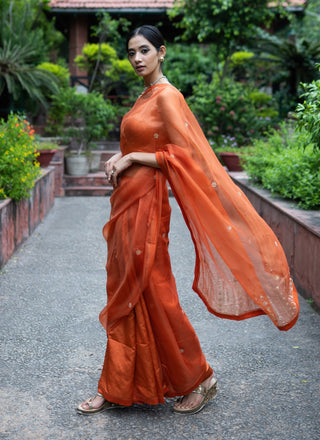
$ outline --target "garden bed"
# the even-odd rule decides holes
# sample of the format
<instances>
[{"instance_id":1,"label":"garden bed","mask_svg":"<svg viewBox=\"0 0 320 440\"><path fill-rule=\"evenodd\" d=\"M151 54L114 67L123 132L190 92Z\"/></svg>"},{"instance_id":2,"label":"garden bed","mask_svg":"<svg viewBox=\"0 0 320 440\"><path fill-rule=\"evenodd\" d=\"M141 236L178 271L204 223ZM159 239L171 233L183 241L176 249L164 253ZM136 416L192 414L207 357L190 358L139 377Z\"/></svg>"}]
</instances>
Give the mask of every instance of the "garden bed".
<instances>
[{"instance_id":1,"label":"garden bed","mask_svg":"<svg viewBox=\"0 0 320 440\"><path fill-rule=\"evenodd\" d=\"M50 167L42 170L42 174L31 191L31 195L30 199L23 199L18 202L14 202L11 198L0 201L0 268L4 266L13 254L25 240L29 237L36 227L44 218L53 206L54 202L54 191L55 187L54 183L55 179L54 167Z\"/></svg>"},{"instance_id":2,"label":"garden bed","mask_svg":"<svg viewBox=\"0 0 320 440\"><path fill-rule=\"evenodd\" d=\"M319 268L320 254L320 211L309 211L295 208L294 203L281 199L271 197L270 191L249 185L247 174L243 172L235 172L229 174L237 185L241 188L262 218L269 224L277 236L283 247L287 257L292 277L298 290L305 298L312 299L319 311L320 308L320 272Z\"/></svg>"}]
</instances>

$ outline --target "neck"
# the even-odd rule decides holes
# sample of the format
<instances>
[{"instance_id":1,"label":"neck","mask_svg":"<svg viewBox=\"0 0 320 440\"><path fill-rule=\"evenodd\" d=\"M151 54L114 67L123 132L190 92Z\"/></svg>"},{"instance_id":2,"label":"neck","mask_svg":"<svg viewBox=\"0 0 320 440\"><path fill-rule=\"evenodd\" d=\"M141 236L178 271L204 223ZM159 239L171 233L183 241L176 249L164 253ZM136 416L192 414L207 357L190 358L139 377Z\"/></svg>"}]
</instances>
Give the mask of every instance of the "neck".
<instances>
[{"instance_id":1,"label":"neck","mask_svg":"<svg viewBox=\"0 0 320 440\"><path fill-rule=\"evenodd\" d=\"M164 78L166 78L161 72L160 74L154 81L150 83L145 81L145 88L151 87L151 86L155 84L159 81Z\"/></svg>"}]
</instances>

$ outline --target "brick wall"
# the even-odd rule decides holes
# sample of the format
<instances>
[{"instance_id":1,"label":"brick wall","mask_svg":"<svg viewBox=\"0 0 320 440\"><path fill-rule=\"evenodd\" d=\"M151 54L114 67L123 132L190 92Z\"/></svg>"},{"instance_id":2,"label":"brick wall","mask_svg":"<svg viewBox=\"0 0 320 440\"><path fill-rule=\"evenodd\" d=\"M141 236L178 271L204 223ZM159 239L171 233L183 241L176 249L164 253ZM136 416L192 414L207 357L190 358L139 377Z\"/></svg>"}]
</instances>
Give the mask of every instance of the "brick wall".
<instances>
[{"instance_id":1,"label":"brick wall","mask_svg":"<svg viewBox=\"0 0 320 440\"><path fill-rule=\"evenodd\" d=\"M44 218L53 206L54 202L55 178L54 167L49 167L42 170L42 176L36 182L35 186L31 191L31 195L30 199L22 200L18 202L8 199L0 202L0 268L4 266L19 246L29 237L36 227Z\"/></svg>"},{"instance_id":2,"label":"brick wall","mask_svg":"<svg viewBox=\"0 0 320 440\"><path fill-rule=\"evenodd\" d=\"M273 230L277 236L282 245L287 258L291 274L298 291L306 298L312 298L318 308L320 309L320 272L319 268L320 256L320 211L309 211L297 209L292 202L274 198L270 196L270 192L266 190L254 187L248 184L248 180L244 173L231 173L231 176L237 185L241 188L257 211Z\"/></svg>"}]
</instances>

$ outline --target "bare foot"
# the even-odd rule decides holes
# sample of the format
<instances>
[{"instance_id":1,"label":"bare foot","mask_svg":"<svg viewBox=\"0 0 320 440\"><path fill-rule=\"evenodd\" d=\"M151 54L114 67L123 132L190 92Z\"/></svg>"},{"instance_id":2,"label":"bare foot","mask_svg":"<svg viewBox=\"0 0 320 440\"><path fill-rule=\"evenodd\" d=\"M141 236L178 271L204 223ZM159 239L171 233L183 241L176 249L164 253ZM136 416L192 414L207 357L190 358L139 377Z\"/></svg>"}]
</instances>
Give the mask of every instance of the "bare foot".
<instances>
[{"instance_id":1,"label":"bare foot","mask_svg":"<svg viewBox=\"0 0 320 440\"><path fill-rule=\"evenodd\" d=\"M204 397L205 396L201 393L193 392L183 397L180 401L175 403L174 408L180 410L189 410L195 408L203 401ZM212 386L213 386L216 381L216 380L213 375L209 377L209 378L202 382L200 386L202 386L207 390Z\"/></svg>"}]
</instances>

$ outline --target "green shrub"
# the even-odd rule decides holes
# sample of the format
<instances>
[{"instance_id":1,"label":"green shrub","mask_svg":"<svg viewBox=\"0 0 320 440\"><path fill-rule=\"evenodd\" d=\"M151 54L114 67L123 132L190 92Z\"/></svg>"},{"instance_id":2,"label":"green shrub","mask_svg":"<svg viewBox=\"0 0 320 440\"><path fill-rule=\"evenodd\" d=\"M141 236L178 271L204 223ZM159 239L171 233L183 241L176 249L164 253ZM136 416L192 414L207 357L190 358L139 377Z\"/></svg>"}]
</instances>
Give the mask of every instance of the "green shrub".
<instances>
[{"instance_id":1,"label":"green shrub","mask_svg":"<svg viewBox=\"0 0 320 440\"><path fill-rule=\"evenodd\" d=\"M247 85L235 81L231 78L225 78L222 84L216 76L211 83L201 82L196 85L193 90L193 96L187 99L192 109L197 116L207 136L212 139L215 144L219 146L223 144L226 137L233 137L238 146L241 146L249 143L250 139L261 136L274 122L274 118L263 114L268 110L275 111L270 105L271 100L263 104L261 102L262 96L265 101L265 95L257 90Z\"/></svg>"},{"instance_id":2,"label":"green shrub","mask_svg":"<svg viewBox=\"0 0 320 440\"><path fill-rule=\"evenodd\" d=\"M254 66L254 53L245 51L237 51L232 54L230 58L230 64L227 69L231 69L231 71L234 78L238 80L245 79L250 79L250 75L252 70Z\"/></svg>"},{"instance_id":3,"label":"green shrub","mask_svg":"<svg viewBox=\"0 0 320 440\"><path fill-rule=\"evenodd\" d=\"M304 209L320 209L320 151L314 149L311 140L310 134L304 130L300 132L282 124L281 130L272 132L266 140L255 140L252 150L245 156L244 167L248 173L252 182L260 184L267 189L271 190L272 194L277 194L285 198L289 198L298 202L298 206Z\"/></svg>"},{"instance_id":4,"label":"green shrub","mask_svg":"<svg viewBox=\"0 0 320 440\"><path fill-rule=\"evenodd\" d=\"M298 104L296 111L296 115L298 119L297 125L300 130L305 130L310 133L312 142L314 142L315 146L320 150L320 80L315 80L308 84L304 83L300 85L303 87L304 92L301 97L306 98L303 103Z\"/></svg>"},{"instance_id":5,"label":"green shrub","mask_svg":"<svg viewBox=\"0 0 320 440\"><path fill-rule=\"evenodd\" d=\"M19 200L30 196L30 189L34 186L36 178L40 175L39 163L36 160L37 155L36 150L36 145L34 141L34 131L27 121L23 117L16 114L10 114L7 122L1 121L0 124L0 199L10 198Z\"/></svg>"},{"instance_id":6,"label":"green shrub","mask_svg":"<svg viewBox=\"0 0 320 440\"><path fill-rule=\"evenodd\" d=\"M45 62L38 65L39 70L40 69L46 70L48 71L55 75L58 81L58 85L65 88L69 86L70 74L68 68L61 66L60 65L48 62Z\"/></svg>"},{"instance_id":7,"label":"green shrub","mask_svg":"<svg viewBox=\"0 0 320 440\"><path fill-rule=\"evenodd\" d=\"M78 67L82 70L86 70L89 74L93 72L97 61L99 57L99 45L95 43L88 43L84 45L82 51L82 55L78 55L74 60ZM100 60L101 66L111 65L113 60L117 60L117 54L115 49L106 43L102 43L100 47Z\"/></svg>"}]
</instances>

